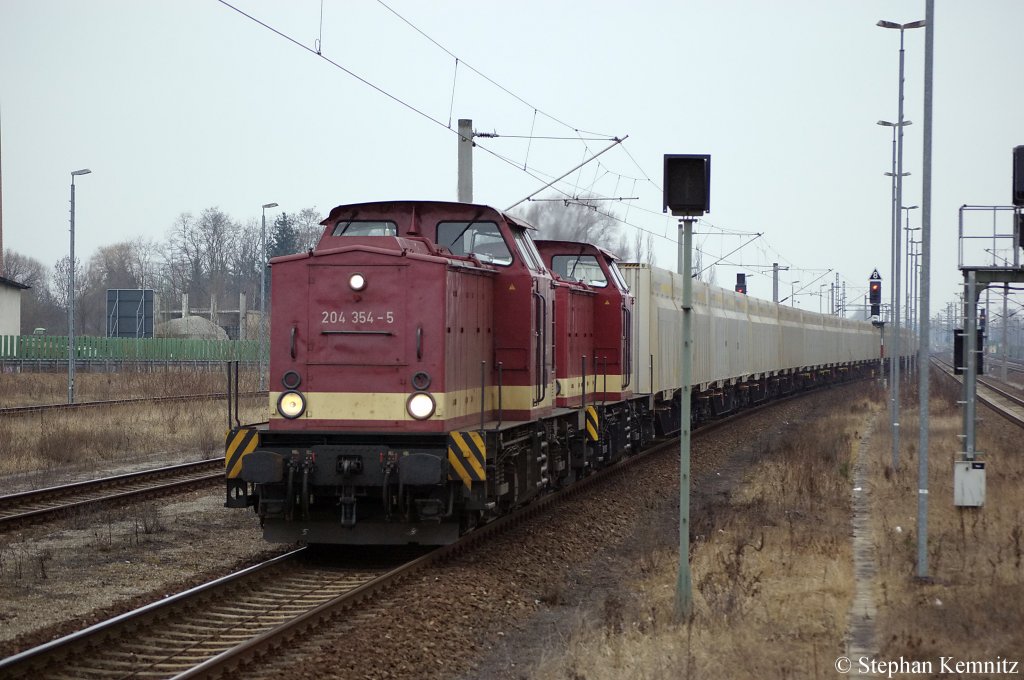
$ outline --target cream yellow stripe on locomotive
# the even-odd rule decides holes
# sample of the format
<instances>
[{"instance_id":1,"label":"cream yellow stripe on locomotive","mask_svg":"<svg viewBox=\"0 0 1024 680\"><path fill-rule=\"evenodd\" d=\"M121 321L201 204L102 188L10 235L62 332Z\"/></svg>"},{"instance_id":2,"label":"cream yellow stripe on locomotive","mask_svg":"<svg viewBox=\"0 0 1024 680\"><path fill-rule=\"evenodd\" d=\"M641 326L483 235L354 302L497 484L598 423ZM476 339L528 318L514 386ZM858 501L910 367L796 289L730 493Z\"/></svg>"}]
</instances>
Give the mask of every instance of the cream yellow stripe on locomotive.
<instances>
[{"instance_id":1,"label":"cream yellow stripe on locomotive","mask_svg":"<svg viewBox=\"0 0 1024 680\"><path fill-rule=\"evenodd\" d=\"M593 406L587 406L585 410L586 415L585 420L585 424L588 440L597 442L599 438L599 420L596 408Z\"/></svg>"},{"instance_id":2,"label":"cream yellow stripe on locomotive","mask_svg":"<svg viewBox=\"0 0 1024 680\"><path fill-rule=\"evenodd\" d=\"M307 403L302 419L349 419L395 421L412 421L405 407L410 392L376 393L333 392L305 392ZM432 419L455 418L479 413L481 393L478 388L445 393L431 393L436 403L436 409ZM553 405L553 390L549 389L543 404L532 404L535 388L531 386L505 386L502 390L502 409L507 410L527 410L534 407ZM498 405L498 387L492 386L485 390L486 401L485 410L496 410ZM283 419L275 408L280 392L274 392L269 395L269 417L273 419ZM610 375L609 390L612 383Z\"/></svg>"},{"instance_id":3,"label":"cream yellow stripe on locomotive","mask_svg":"<svg viewBox=\"0 0 1024 680\"><path fill-rule=\"evenodd\" d=\"M483 437L477 432L469 432L453 432L449 434L447 453L450 467L449 480L461 479L467 488L471 488L473 482L486 481L486 447Z\"/></svg>"},{"instance_id":4,"label":"cream yellow stripe on locomotive","mask_svg":"<svg viewBox=\"0 0 1024 680\"><path fill-rule=\"evenodd\" d=\"M609 374L606 379L601 373L597 375L588 375L586 379L586 391L587 395L606 392L621 392L623 388L624 376ZM559 397L576 397L581 395L582 379L577 375L576 377L559 379Z\"/></svg>"},{"instance_id":5,"label":"cream yellow stripe on locomotive","mask_svg":"<svg viewBox=\"0 0 1024 680\"><path fill-rule=\"evenodd\" d=\"M227 433L225 444L225 474L228 479L237 478L241 472L244 457L256 449L259 441L258 432L255 428L241 428L236 430L232 430Z\"/></svg>"}]
</instances>

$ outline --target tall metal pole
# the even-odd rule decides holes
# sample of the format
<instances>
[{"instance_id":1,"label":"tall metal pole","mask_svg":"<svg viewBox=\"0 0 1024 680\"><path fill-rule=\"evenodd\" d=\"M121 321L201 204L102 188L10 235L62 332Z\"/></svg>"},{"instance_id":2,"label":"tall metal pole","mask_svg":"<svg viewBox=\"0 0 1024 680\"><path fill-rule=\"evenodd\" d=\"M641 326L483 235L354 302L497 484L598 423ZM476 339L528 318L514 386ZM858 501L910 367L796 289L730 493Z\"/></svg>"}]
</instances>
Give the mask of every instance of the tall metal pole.
<instances>
[{"instance_id":1,"label":"tall metal pole","mask_svg":"<svg viewBox=\"0 0 1024 680\"><path fill-rule=\"evenodd\" d=\"M918 316L920 327L918 355L919 405L919 446L917 544L917 576L924 579L928 577L928 554L927 550L928 532L927 514L928 506L929 413L930 293L931 212L932 119L933 91L934 10L934 0L926 0L924 74L924 100L922 184L921 265L919 284Z\"/></svg>"},{"instance_id":2,"label":"tall metal pole","mask_svg":"<svg viewBox=\"0 0 1024 680\"><path fill-rule=\"evenodd\" d=\"M900 320L900 293L901 263L900 250L902 191L903 126L907 124L904 120L904 65L905 61L904 40L904 30L912 28L919 28L925 25L925 21L918 21L902 24L882 20L878 22L878 26L889 29L898 29L900 33L898 96L898 118L895 124L899 129L896 134L897 144L897 165L895 173L896 193L894 209L895 219L893 238L893 264L894 268L892 324L893 329L892 338L893 348L891 361L893 382L892 391L892 417L893 423L892 448L893 468L898 470L900 437L899 408L899 393L901 353Z\"/></svg>"},{"instance_id":3,"label":"tall metal pole","mask_svg":"<svg viewBox=\"0 0 1024 680\"><path fill-rule=\"evenodd\" d=\"M967 270L965 274L964 331L965 335L963 340L965 368L963 381L964 387L963 431L965 435L965 459L972 461L975 457L976 388L977 334L978 325L977 321L978 295L975 270Z\"/></svg>"},{"instance_id":4,"label":"tall metal pole","mask_svg":"<svg viewBox=\"0 0 1024 680\"><path fill-rule=\"evenodd\" d=\"M1009 284L1004 282L1003 294L1002 343L1002 358L1003 360L1001 372L1001 377L1002 381L1007 382L1008 339L1008 306Z\"/></svg>"},{"instance_id":5,"label":"tall metal pole","mask_svg":"<svg viewBox=\"0 0 1024 680\"><path fill-rule=\"evenodd\" d=\"M679 538L679 569L677 587L677 611L681 620L687 620L692 612L692 581L689 560L689 532L691 413L692 354L692 235L694 218L682 218L680 222L681 240L682 284L683 288L682 315L681 369L682 375L680 413L681 424L680 439L680 515Z\"/></svg>"},{"instance_id":6,"label":"tall metal pole","mask_svg":"<svg viewBox=\"0 0 1024 680\"><path fill-rule=\"evenodd\" d=\"M897 239L896 216L898 212L896 199L897 147L896 133L900 122L894 124L878 120L878 124L891 126L893 131L891 172L887 173L891 178L891 201L890 210L891 224L890 247L890 272L895 272L895 265L894 261ZM896 422L896 414L895 407L896 399L895 386L896 382L895 363L895 356L890 346L886 351L889 358L888 371L890 411L890 422ZM895 286L890 287L889 328L892 329L892 319L895 291ZM885 333L885 324L882 328L883 337Z\"/></svg>"},{"instance_id":7,"label":"tall metal pole","mask_svg":"<svg viewBox=\"0 0 1024 680\"><path fill-rule=\"evenodd\" d=\"M472 203L473 199L472 155L473 141L472 119L458 119L458 161L457 198L458 202L467 203Z\"/></svg>"},{"instance_id":8,"label":"tall metal pole","mask_svg":"<svg viewBox=\"0 0 1024 680\"><path fill-rule=\"evenodd\" d=\"M68 383L67 400L69 404L73 404L75 400L75 373L76 363L75 340L75 296L74 292L75 288L75 195L74 172L72 176L70 195L70 246L68 302Z\"/></svg>"},{"instance_id":9,"label":"tall metal pole","mask_svg":"<svg viewBox=\"0 0 1024 680\"><path fill-rule=\"evenodd\" d=\"M259 391L267 390L266 361L265 341L266 329L266 271L268 264L267 259L266 236L266 220L265 209L277 207L277 203L272 202L262 205L261 248L260 294L260 315L258 331L258 359Z\"/></svg>"},{"instance_id":10,"label":"tall metal pole","mask_svg":"<svg viewBox=\"0 0 1024 680\"><path fill-rule=\"evenodd\" d=\"M900 243L902 194L903 141L904 57L904 30L901 26L900 33L898 107L896 194L896 231L894 258L895 270L894 274L893 345L893 413L892 452L893 468L898 470L899 464L900 430L900 383L901 345L900 302L901 264Z\"/></svg>"},{"instance_id":11,"label":"tall metal pole","mask_svg":"<svg viewBox=\"0 0 1024 680\"><path fill-rule=\"evenodd\" d=\"M778 295L779 275L779 266L777 262L773 262L773 302L777 304L779 299Z\"/></svg>"},{"instance_id":12,"label":"tall metal pole","mask_svg":"<svg viewBox=\"0 0 1024 680\"><path fill-rule=\"evenodd\" d=\"M70 203L70 238L69 271L68 306L68 404L75 403L75 378L76 358L75 319L75 177L91 173L90 169L82 169L71 172Z\"/></svg>"}]
</instances>

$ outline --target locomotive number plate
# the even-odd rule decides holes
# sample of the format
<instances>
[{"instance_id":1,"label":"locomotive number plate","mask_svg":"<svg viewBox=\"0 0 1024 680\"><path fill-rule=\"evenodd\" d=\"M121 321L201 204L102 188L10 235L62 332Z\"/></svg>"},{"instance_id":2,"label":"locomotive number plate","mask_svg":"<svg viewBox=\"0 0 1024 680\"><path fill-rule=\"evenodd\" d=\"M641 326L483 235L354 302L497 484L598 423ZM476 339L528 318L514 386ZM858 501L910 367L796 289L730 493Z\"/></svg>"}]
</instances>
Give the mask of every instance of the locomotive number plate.
<instances>
[{"instance_id":1,"label":"locomotive number plate","mask_svg":"<svg viewBox=\"0 0 1024 680\"><path fill-rule=\"evenodd\" d=\"M384 311L349 311L321 310L321 320L322 324L378 325L386 325L393 324L395 319L394 312L390 310Z\"/></svg>"}]
</instances>

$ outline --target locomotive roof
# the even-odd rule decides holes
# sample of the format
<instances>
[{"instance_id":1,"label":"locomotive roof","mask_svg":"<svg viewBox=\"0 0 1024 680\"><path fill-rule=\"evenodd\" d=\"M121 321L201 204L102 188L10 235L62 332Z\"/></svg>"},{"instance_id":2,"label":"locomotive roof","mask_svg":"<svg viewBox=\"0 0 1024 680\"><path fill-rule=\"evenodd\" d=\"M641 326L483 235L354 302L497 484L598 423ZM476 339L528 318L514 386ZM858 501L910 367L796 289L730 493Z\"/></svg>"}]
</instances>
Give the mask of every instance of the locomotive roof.
<instances>
[{"instance_id":1,"label":"locomotive roof","mask_svg":"<svg viewBox=\"0 0 1024 680\"><path fill-rule=\"evenodd\" d=\"M555 239L536 239L534 243L541 244L555 244L563 246L588 246L594 248L613 261L619 262L623 260L611 251L601 246L595 244L584 242Z\"/></svg>"},{"instance_id":2,"label":"locomotive roof","mask_svg":"<svg viewBox=\"0 0 1024 680\"><path fill-rule=\"evenodd\" d=\"M447 208L453 211L459 209L469 211L475 209L481 211L491 211L500 216L508 222L525 229L536 230L534 226L523 220L506 212L487 205L431 200L397 200L393 201L379 201L339 205L333 208L328 215L320 224L325 226L339 219L347 212L371 209L382 209L386 206L398 211L413 211L417 207L426 207L438 209L443 209Z\"/></svg>"}]
</instances>

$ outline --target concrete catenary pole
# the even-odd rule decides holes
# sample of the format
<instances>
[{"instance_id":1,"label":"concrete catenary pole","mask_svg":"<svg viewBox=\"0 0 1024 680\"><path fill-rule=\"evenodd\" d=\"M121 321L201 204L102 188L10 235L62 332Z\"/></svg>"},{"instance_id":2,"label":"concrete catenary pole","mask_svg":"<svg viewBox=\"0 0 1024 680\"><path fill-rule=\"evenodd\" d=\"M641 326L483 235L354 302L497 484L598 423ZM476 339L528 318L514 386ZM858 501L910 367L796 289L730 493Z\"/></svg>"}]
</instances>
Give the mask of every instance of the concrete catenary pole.
<instances>
[{"instance_id":1,"label":"concrete catenary pole","mask_svg":"<svg viewBox=\"0 0 1024 680\"><path fill-rule=\"evenodd\" d=\"M473 203L473 179L472 156L473 140L472 119L458 119L458 167L457 190L457 201L464 203Z\"/></svg>"},{"instance_id":2,"label":"concrete catenary pole","mask_svg":"<svg viewBox=\"0 0 1024 680\"><path fill-rule=\"evenodd\" d=\"M682 218L680 222L681 239L682 289L681 395L680 412L680 515L679 538L679 567L677 587L677 612L681 620L688 620L692 612L692 580L689 558L690 461L691 417L692 349L693 340L692 323L692 234L695 218Z\"/></svg>"},{"instance_id":3,"label":"concrete catenary pole","mask_svg":"<svg viewBox=\"0 0 1024 680\"><path fill-rule=\"evenodd\" d=\"M919 440L917 562L917 578L928 578L927 524L928 494L929 417L930 290L931 211L932 117L933 95L933 57L935 29L934 0L926 0L924 75L924 118L923 135L921 267L919 289L920 296L918 312L920 327L918 355L919 407Z\"/></svg>"}]
</instances>

